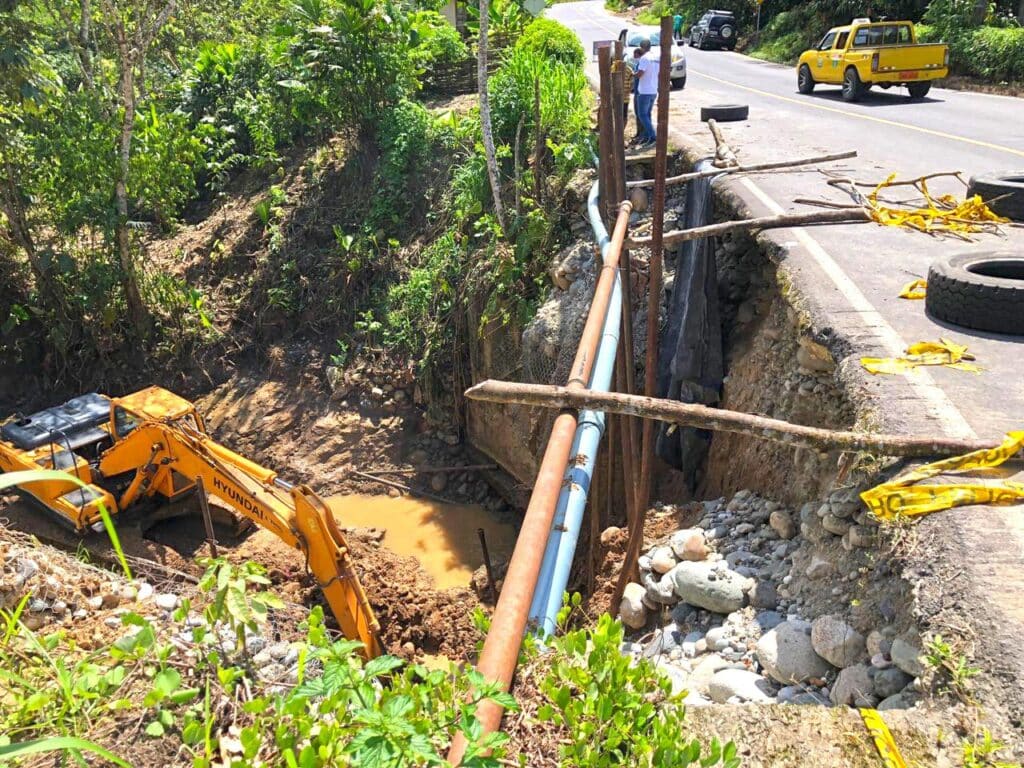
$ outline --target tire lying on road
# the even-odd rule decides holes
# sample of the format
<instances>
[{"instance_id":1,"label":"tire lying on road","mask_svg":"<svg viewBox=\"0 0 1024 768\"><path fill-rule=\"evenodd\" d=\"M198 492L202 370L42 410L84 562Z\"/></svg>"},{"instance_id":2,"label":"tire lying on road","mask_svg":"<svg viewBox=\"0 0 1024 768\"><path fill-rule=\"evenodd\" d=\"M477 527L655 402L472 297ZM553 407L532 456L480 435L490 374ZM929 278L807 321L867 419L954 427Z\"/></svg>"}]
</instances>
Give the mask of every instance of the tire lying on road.
<instances>
[{"instance_id":1,"label":"tire lying on road","mask_svg":"<svg viewBox=\"0 0 1024 768\"><path fill-rule=\"evenodd\" d=\"M933 264L929 271L926 294L926 310L936 319L978 330L1019 335L1024 335L1024 257L1009 251L993 251L948 257Z\"/></svg>"},{"instance_id":2,"label":"tire lying on road","mask_svg":"<svg viewBox=\"0 0 1024 768\"><path fill-rule=\"evenodd\" d=\"M991 173L975 176L970 179L967 196L980 195L993 211L999 215L1018 221L1024 221L1024 170Z\"/></svg>"},{"instance_id":3,"label":"tire lying on road","mask_svg":"<svg viewBox=\"0 0 1024 768\"><path fill-rule=\"evenodd\" d=\"M749 105L744 105L728 104L726 105L714 105L701 107L701 121L707 122L710 118L720 122L739 121L746 120L749 115Z\"/></svg>"}]
</instances>

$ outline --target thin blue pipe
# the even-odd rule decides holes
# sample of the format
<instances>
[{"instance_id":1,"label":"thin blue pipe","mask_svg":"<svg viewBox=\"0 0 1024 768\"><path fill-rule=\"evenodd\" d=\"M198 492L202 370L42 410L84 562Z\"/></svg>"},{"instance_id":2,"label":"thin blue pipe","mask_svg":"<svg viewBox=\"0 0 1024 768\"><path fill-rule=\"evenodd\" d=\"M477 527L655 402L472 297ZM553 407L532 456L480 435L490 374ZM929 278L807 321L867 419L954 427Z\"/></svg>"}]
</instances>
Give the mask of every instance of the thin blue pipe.
<instances>
[{"instance_id":1,"label":"thin blue pipe","mask_svg":"<svg viewBox=\"0 0 1024 768\"><path fill-rule=\"evenodd\" d=\"M557 630L557 615L561 608L578 542L587 498L590 488L600 442L605 426L605 413L583 409L580 414L574 438L570 463L566 471L566 479L557 501L555 514L530 612L530 618L543 638ZM595 391L605 392L610 390L620 331L622 306L622 290L620 277L616 274L604 321L603 330L588 387ZM600 213L597 182L588 195L588 216L603 259L610 244L610 238Z\"/></svg>"}]
</instances>

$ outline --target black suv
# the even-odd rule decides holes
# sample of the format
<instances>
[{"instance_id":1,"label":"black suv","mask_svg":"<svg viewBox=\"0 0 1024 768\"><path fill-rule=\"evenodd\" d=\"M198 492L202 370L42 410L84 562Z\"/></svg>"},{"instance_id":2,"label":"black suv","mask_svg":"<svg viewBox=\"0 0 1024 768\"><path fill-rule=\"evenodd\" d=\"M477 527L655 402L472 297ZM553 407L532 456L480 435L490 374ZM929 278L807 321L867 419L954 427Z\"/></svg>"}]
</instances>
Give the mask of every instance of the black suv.
<instances>
[{"instance_id":1,"label":"black suv","mask_svg":"<svg viewBox=\"0 0 1024 768\"><path fill-rule=\"evenodd\" d=\"M690 46L705 49L713 46L733 50L736 46L738 26L732 11L712 10L704 14L701 18L690 30Z\"/></svg>"}]
</instances>

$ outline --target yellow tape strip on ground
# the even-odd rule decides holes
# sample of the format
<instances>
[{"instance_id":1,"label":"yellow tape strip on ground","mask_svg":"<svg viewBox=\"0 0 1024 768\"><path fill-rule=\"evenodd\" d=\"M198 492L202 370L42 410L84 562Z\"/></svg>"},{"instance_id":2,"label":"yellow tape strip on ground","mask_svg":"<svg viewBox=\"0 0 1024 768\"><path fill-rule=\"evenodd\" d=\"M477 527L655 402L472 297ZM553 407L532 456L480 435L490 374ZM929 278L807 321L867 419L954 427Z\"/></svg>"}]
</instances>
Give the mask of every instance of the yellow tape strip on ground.
<instances>
[{"instance_id":1,"label":"yellow tape strip on ground","mask_svg":"<svg viewBox=\"0 0 1024 768\"><path fill-rule=\"evenodd\" d=\"M940 338L939 342L917 342L909 346L903 358L861 358L862 368L873 374L902 374L920 366L939 366L976 373L980 373L983 368L965 361L975 359L973 355L967 352L967 347L945 338Z\"/></svg>"},{"instance_id":2,"label":"yellow tape strip on ground","mask_svg":"<svg viewBox=\"0 0 1024 768\"><path fill-rule=\"evenodd\" d=\"M922 300L926 298L927 280L922 278L913 281L904 285L899 294L899 298L918 300Z\"/></svg>"},{"instance_id":3,"label":"yellow tape strip on ground","mask_svg":"<svg viewBox=\"0 0 1024 768\"><path fill-rule=\"evenodd\" d=\"M875 709L860 708L859 712L866 727L872 738L883 763L887 768L908 768L904 760L890 731L879 713Z\"/></svg>"},{"instance_id":4,"label":"yellow tape strip on ground","mask_svg":"<svg viewBox=\"0 0 1024 768\"><path fill-rule=\"evenodd\" d=\"M898 517L916 516L968 504L1005 505L1024 502L1024 483L1003 480L989 484L976 483L925 485L918 486L912 484L949 472L974 470L999 466L1024 448L1024 430L1009 432L1002 445L931 463L896 477L861 494L861 498L877 519L890 522Z\"/></svg>"}]
</instances>

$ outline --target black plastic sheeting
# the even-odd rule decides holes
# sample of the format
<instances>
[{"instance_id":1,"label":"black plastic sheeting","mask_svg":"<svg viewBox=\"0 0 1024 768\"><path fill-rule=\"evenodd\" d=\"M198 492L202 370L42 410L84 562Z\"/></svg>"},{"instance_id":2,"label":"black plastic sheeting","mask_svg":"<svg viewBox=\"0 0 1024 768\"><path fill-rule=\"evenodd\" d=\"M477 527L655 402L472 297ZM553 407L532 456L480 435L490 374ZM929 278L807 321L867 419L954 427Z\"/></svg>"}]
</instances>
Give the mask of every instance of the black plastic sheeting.
<instances>
[{"instance_id":1,"label":"black plastic sheeting","mask_svg":"<svg viewBox=\"0 0 1024 768\"><path fill-rule=\"evenodd\" d=\"M717 405L720 399L724 370L714 243L710 237L684 242L678 255L666 326L660 335L658 388L660 397L688 403ZM657 456L682 472L692 492L698 481L697 473L704 463L711 437L709 431L660 423L656 445ZM713 214L711 178L699 178L689 181L684 206L685 229L708 224Z\"/></svg>"}]
</instances>

